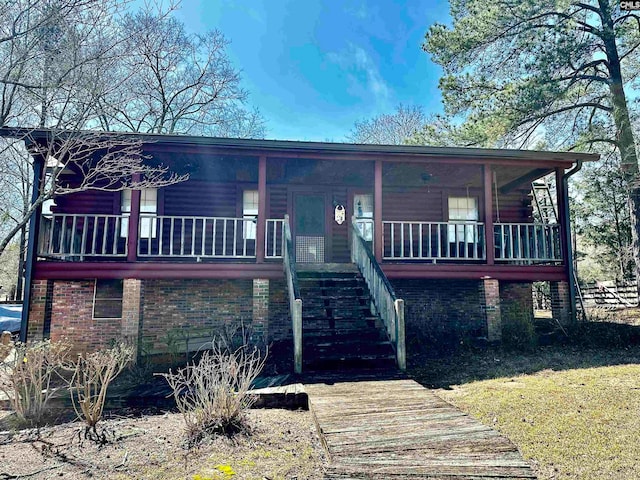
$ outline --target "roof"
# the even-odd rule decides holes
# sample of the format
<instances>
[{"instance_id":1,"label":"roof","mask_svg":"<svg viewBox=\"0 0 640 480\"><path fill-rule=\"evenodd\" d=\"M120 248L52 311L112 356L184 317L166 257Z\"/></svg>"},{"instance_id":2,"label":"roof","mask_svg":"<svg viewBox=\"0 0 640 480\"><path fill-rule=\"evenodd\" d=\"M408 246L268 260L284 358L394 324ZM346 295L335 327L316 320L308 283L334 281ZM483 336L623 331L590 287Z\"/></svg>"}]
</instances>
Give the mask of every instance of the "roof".
<instances>
[{"instance_id":1,"label":"roof","mask_svg":"<svg viewBox=\"0 0 640 480\"><path fill-rule=\"evenodd\" d=\"M61 136L82 133L110 136L127 136L138 137L145 143L152 143L156 145L201 147L206 148L223 148L228 150L249 151L261 151L274 153L283 152L293 153L301 155L315 153L342 155L357 154L375 157L385 156L446 157L490 159L529 160L557 162L597 161L601 157L597 154L574 152L564 152L506 149L497 149L458 147L442 147L411 145L389 145L299 141L227 138L184 135L154 134L124 132L70 131L56 131L48 129L31 129L2 127L0 131L0 136L19 138L28 137L34 140L46 140L54 135Z\"/></svg>"}]
</instances>

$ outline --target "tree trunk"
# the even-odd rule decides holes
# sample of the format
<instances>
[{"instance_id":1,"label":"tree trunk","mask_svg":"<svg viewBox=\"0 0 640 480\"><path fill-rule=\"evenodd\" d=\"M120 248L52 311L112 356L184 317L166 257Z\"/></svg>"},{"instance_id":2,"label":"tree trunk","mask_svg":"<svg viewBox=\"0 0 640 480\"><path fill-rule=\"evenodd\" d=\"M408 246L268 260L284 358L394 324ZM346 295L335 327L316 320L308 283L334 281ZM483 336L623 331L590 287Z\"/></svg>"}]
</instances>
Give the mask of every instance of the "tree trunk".
<instances>
[{"instance_id":1,"label":"tree trunk","mask_svg":"<svg viewBox=\"0 0 640 480\"><path fill-rule=\"evenodd\" d=\"M24 271L26 251L26 225L22 227L20 232L19 253L17 275L15 295L15 301L21 301L23 295L24 275Z\"/></svg>"},{"instance_id":2,"label":"tree trunk","mask_svg":"<svg viewBox=\"0 0 640 480\"><path fill-rule=\"evenodd\" d=\"M624 90L620 58L616 42L616 34L612 16L612 7L609 0L599 0L603 28L602 36L609 65L610 81L609 87L613 109L613 116L616 128L618 146L620 151L622 168L629 184L629 206L632 229L632 249L634 258L637 289L640 295L640 180L638 160L633 132L631 125L626 97Z\"/></svg>"}]
</instances>

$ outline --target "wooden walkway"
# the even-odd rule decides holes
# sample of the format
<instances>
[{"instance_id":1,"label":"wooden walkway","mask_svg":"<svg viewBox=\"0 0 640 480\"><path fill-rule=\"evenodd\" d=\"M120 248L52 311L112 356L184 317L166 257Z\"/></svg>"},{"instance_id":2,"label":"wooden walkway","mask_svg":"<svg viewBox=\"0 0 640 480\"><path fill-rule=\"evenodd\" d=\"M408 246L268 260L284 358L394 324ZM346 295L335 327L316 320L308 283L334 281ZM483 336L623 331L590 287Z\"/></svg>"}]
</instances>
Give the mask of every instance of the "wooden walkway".
<instances>
[{"instance_id":1,"label":"wooden walkway","mask_svg":"<svg viewBox=\"0 0 640 480\"><path fill-rule=\"evenodd\" d=\"M304 386L320 435L331 461L326 479L394 478L461 479L527 479L536 478L514 445L509 440L445 402L413 380L397 378L377 381L369 379L328 384L318 379L315 384L306 381Z\"/></svg>"}]
</instances>

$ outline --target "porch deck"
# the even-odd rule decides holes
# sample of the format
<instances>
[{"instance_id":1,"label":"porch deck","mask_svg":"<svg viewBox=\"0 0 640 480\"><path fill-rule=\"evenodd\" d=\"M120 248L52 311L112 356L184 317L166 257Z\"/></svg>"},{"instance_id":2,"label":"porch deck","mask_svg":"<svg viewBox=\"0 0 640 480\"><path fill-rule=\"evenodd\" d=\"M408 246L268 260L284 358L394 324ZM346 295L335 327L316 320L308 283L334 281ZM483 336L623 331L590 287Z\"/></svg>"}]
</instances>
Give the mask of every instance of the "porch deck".
<instances>
[{"instance_id":1,"label":"porch deck","mask_svg":"<svg viewBox=\"0 0 640 480\"><path fill-rule=\"evenodd\" d=\"M414 381L391 376L383 380L372 378L334 383L331 378L305 381L305 388L322 440L331 460L330 468L325 478L434 478L481 479L485 478L524 479L536 478L527 462L523 460L515 445L492 429L469 417Z\"/></svg>"}]
</instances>

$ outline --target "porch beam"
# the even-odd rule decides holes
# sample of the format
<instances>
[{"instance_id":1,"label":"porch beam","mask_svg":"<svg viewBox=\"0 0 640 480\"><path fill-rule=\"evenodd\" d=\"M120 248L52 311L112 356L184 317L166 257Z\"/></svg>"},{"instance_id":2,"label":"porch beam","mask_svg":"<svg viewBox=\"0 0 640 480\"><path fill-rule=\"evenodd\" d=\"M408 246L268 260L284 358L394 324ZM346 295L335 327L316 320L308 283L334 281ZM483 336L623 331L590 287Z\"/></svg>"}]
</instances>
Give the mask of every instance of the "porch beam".
<instances>
[{"instance_id":1,"label":"porch beam","mask_svg":"<svg viewBox=\"0 0 640 480\"><path fill-rule=\"evenodd\" d=\"M569 272L568 263L572 260L568 258L568 244L571 240L566 236L569 229L565 228L567 224L565 202L569 199L565 198L565 193L563 187L563 183L564 169L560 168L557 168L555 173L556 195L558 220L560 227L561 250L563 263Z\"/></svg>"},{"instance_id":2,"label":"porch beam","mask_svg":"<svg viewBox=\"0 0 640 480\"><path fill-rule=\"evenodd\" d=\"M131 206L128 225L127 246L127 261L134 262L137 260L137 251L140 215L141 189L132 189L131 196ZM141 182L141 174L138 173L133 175L132 182L134 184Z\"/></svg>"},{"instance_id":3,"label":"porch beam","mask_svg":"<svg viewBox=\"0 0 640 480\"><path fill-rule=\"evenodd\" d=\"M486 262L489 266L494 264L495 249L494 244L495 240L494 235L493 212L493 187L492 169L490 164L485 164L483 167L484 185L484 212L485 234Z\"/></svg>"},{"instance_id":4,"label":"porch beam","mask_svg":"<svg viewBox=\"0 0 640 480\"><path fill-rule=\"evenodd\" d=\"M382 160L375 160L374 169L374 254L378 263L382 262L383 256L383 233L382 210Z\"/></svg>"},{"instance_id":5,"label":"porch beam","mask_svg":"<svg viewBox=\"0 0 640 480\"><path fill-rule=\"evenodd\" d=\"M258 170L258 214L256 230L256 259L258 263L263 263L265 256L265 240L266 218L266 202L267 198L266 191L266 156L263 155L259 157Z\"/></svg>"},{"instance_id":6,"label":"porch beam","mask_svg":"<svg viewBox=\"0 0 640 480\"><path fill-rule=\"evenodd\" d=\"M507 194L516 189L524 184L528 184L535 180L544 176L554 170L546 168L539 168L534 170L511 181L499 188L499 192L502 194Z\"/></svg>"}]
</instances>

